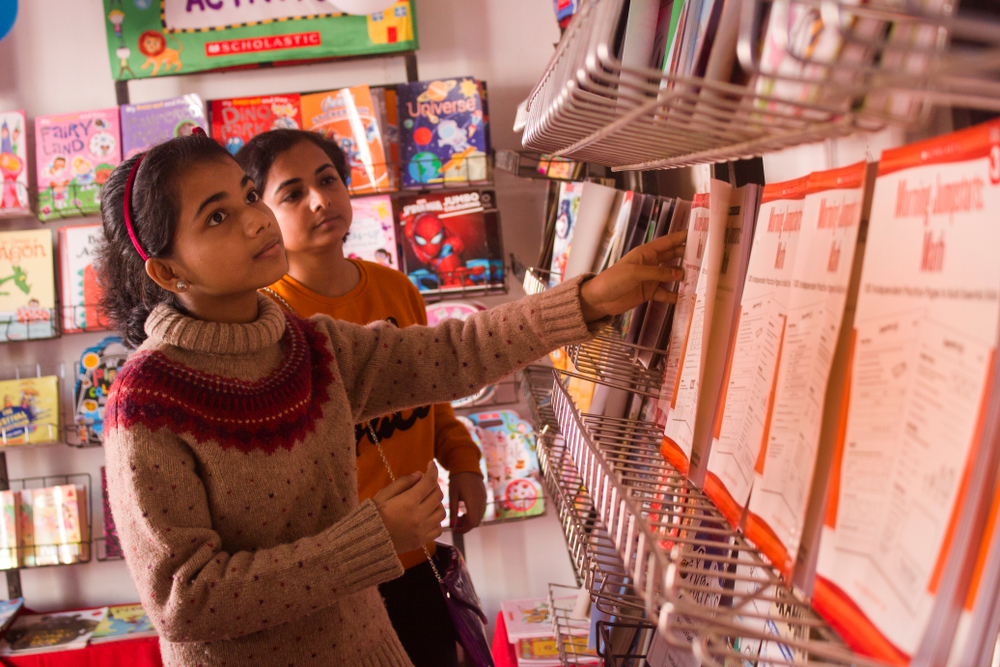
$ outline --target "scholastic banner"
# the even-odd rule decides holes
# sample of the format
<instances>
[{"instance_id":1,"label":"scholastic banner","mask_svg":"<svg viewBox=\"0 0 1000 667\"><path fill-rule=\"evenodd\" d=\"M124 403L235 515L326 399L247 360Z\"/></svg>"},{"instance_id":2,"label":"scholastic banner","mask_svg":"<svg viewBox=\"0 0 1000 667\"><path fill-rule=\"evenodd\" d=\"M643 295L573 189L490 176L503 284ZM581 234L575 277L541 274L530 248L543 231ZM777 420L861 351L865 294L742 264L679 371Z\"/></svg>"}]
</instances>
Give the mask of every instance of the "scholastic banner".
<instances>
[{"instance_id":1,"label":"scholastic banner","mask_svg":"<svg viewBox=\"0 0 1000 667\"><path fill-rule=\"evenodd\" d=\"M244 0L104 0L105 21L112 75L117 81L258 65L262 63L291 64L304 61L415 50L419 47L412 0L364 1L361 6L389 5L384 9L368 15L347 15L341 11L355 11L359 3L355 0L297 0L293 2L273 2Z\"/></svg>"}]
</instances>

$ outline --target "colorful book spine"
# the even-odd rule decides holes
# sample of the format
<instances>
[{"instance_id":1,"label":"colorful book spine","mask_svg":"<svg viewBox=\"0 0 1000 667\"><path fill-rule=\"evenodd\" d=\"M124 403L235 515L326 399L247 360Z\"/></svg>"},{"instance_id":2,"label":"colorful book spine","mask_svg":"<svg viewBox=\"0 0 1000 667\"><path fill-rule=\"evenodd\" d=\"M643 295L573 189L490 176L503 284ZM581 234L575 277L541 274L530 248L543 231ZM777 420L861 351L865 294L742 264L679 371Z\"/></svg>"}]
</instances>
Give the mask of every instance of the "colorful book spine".
<instances>
[{"instance_id":1,"label":"colorful book spine","mask_svg":"<svg viewBox=\"0 0 1000 667\"><path fill-rule=\"evenodd\" d=\"M383 133L381 116L372 92L367 85L303 96L301 100L304 129L315 131L338 144L347 157L351 172L348 187L352 195L385 192L395 188L391 181L387 157L388 153Z\"/></svg>"},{"instance_id":2,"label":"colorful book spine","mask_svg":"<svg viewBox=\"0 0 1000 667\"><path fill-rule=\"evenodd\" d=\"M10 112L0 112L0 178L2 178L2 191L0 191L0 217L25 215L30 214L28 190L28 173L26 119L23 111L12 111Z\"/></svg>"},{"instance_id":3,"label":"colorful book spine","mask_svg":"<svg viewBox=\"0 0 1000 667\"><path fill-rule=\"evenodd\" d=\"M398 110L401 138L401 180L404 188L418 188L449 183L477 183L489 181L488 157L490 152L483 101L479 82L471 78L462 78L408 83L397 86Z\"/></svg>"},{"instance_id":4,"label":"colorful book spine","mask_svg":"<svg viewBox=\"0 0 1000 667\"><path fill-rule=\"evenodd\" d=\"M17 505L19 501L18 491L0 491L0 570L12 569L18 567L17 530Z\"/></svg>"},{"instance_id":5,"label":"colorful book spine","mask_svg":"<svg viewBox=\"0 0 1000 667\"><path fill-rule=\"evenodd\" d=\"M214 100L210 101L212 136L225 146L230 153L234 154L254 137L261 133L276 129L299 129L303 126L299 94Z\"/></svg>"},{"instance_id":6,"label":"colorful book spine","mask_svg":"<svg viewBox=\"0 0 1000 667\"><path fill-rule=\"evenodd\" d=\"M119 110L115 108L55 116L43 116L35 119L35 136L39 218L43 220L74 215L86 215L99 213L102 187L122 158L121 148Z\"/></svg>"},{"instance_id":7,"label":"colorful book spine","mask_svg":"<svg viewBox=\"0 0 1000 667\"><path fill-rule=\"evenodd\" d=\"M60 285L63 333L100 330L105 328L98 312L101 293L93 266L93 262L97 247L103 236L102 224L63 227L59 231Z\"/></svg>"},{"instance_id":8,"label":"colorful book spine","mask_svg":"<svg viewBox=\"0 0 1000 667\"><path fill-rule=\"evenodd\" d=\"M17 504L17 540L19 564L24 567L34 567L37 561L34 536L33 501L34 489L25 489L20 491Z\"/></svg>"},{"instance_id":9,"label":"colorful book spine","mask_svg":"<svg viewBox=\"0 0 1000 667\"><path fill-rule=\"evenodd\" d=\"M55 299L55 287L51 232L47 229L36 230L0 232L0 341L26 340L56 336Z\"/></svg>"},{"instance_id":10,"label":"colorful book spine","mask_svg":"<svg viewBox=\"0 0 1000 667\"><path fill-rule=\"evenodd\" d=\"M204 105L200 97L196 93L154 102L139 104L127 104L120 107L122 139L122 150L125 160L132 157L172 138L190 135L196 126L207 130Z\"/></svg>"},{"instance_id":11,"label":"colorful book spine","mask_svg":"<svg viewBox=\"0 0 1000 667\"><path fill-rule=\"evenodd\" d=\"M571 248L573 234L579 208L580 198L584 188L584 184L575 182L564 182L559 185L558 207L554 231L553 249L549 283L551 287L561 283L566 270Z\"/></svg>"},{"instance_id":12,"label":"colorful book spine","mask_svg":"<svg viewBox=\"0 0 1000 667\"><path fill-rule=\"evenodd\" d=\"M0 381L0 443L4 446L54 442L61 440L58 386L58 378L54 376L43 376Z\"/></svg>"}]
</instances>

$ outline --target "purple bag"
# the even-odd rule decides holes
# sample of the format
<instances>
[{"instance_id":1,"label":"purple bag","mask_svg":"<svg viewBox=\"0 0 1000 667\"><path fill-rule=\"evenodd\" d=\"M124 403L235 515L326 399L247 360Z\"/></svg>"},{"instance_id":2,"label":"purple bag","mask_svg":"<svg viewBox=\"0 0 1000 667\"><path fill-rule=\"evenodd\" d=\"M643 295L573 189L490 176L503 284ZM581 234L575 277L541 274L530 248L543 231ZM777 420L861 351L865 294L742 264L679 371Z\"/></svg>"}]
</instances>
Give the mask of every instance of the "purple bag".
<instances>
[{"instance_id":1,"label":"purple bag","mask_svg":"<svg viewBox=\"0 0 1000 667\"><path fill-rule=\"evenodd\" d=\"M448 544L436 543L437 556L442 569L439 573L435 567L435 571L460 643L465 651L468 663L477 667L494 667L491 648L486 636L485 629L487 618L481 608L481 602L475 590L463 557L458 549Z\"/></svg>"},{"instance_id":2,"label":"purple bag","mask_svg":"<svg viewBox=\"0 0 1000 667\"><path fill-rule=\"evenodd\" d=\"M437 558L442 566L439 570L427 547L423 548L434 575L438 582L443 595L459 641L463 648L467 657L467 662L475 667L495 667L489 642L485 633L486 616L482 610L480 599L476 593L469 573L462 556L458 549L450 545L436 542ZM396 481L396 476L388 462L372 424L367 422L368 432L380 455L392 481Z\"/></svg>"}]
</instances>

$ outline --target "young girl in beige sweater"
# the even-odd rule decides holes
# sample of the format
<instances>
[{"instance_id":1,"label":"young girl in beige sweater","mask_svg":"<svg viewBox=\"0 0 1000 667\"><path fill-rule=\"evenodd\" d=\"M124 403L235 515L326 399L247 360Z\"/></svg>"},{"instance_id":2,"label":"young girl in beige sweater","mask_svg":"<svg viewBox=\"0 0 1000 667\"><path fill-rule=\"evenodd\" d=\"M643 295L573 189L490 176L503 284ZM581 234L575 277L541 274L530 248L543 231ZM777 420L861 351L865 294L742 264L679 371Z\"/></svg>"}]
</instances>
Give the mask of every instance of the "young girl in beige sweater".
<instances>
[{"instance_id":1,"label":"young girl in beige sweater","mask_svg":"<svg viewBox=\"0 0 1000 667\"><path fill-rule=\"evenodd\" d=\"M398 329L384 322L362 327L319 316L303 321L256 292L285 275L287 264L279 228L249 179L218 143L198 135L174 139L120 165L105 184L102 207L105 241L98 260L105 310L129 345L138 348L113 385L106 409L106 455L111 506L129 568L143 603L160 635L165 665L185 666L410 665L387 619L376 585L402 575L399 555L439 536L443 512L433 464L393 483L370 500L357 502L353 425L393 411L467 395L560 346L587 339L605 319L650 299L671 299L661 283L678 279L677 270L659 266L682 253L683 236L665 237L640 248L597 277L571 280L544 294L501 306L462 322Z\"/></svg>"}]
</instances>

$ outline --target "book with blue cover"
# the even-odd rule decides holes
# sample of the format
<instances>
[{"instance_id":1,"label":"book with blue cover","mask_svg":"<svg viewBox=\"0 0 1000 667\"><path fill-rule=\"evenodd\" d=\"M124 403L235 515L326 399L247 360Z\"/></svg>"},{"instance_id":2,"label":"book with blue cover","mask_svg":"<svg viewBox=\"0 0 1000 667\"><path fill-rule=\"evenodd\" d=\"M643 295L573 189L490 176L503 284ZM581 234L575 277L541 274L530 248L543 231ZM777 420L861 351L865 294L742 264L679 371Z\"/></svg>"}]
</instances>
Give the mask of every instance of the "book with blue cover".
<instances>
[{"instance_id":1,"label":"book with blue cover","mask_svg":"<svg viewBox=\"0 0 1000 667\"><path fill-rule=\"evenodd\" d=\"M487 182L489 178L488 158L490 149L483 95L483 86L472 77L400 84L397 88L398 118L400 125L401 180L404 188L420 188L450 184Z\"/></svg>"}]
</instances>

